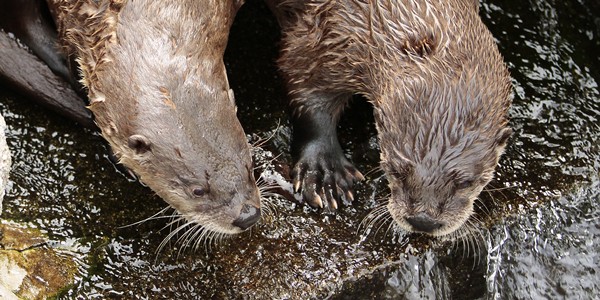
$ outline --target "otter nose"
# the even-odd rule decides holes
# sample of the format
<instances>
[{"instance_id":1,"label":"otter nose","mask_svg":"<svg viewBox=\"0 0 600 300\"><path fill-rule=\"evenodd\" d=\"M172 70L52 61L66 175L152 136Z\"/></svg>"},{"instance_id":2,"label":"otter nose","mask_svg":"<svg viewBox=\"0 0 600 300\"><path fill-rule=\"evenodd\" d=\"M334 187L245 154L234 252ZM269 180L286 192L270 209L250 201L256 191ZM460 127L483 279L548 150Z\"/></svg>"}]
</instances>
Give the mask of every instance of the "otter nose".
<instances>
[{"instance_id":1,"label":"otter nose","mask_svg":"<svg viewBox=\"0 0 600 300\"><path fill-rule=\"evenodd\" d=\"M427 233L431 233L435 230L443 226L444 224L432 218L427 214L422 212L414 216L408 217L405 218L408 223L412 226L415 231L423 232Z\"/></svg>"},{"instance_id":2,"label":"otter nose","mask_svg":"<svg viewBox=\"0 0 600 300\"><path fill-rule=\"evenodd\" d=\"M241 210L238 218L234 220L233 225L245 230L253 225L260 219L261 215L260 209L256 208L256 207L244 204Z\"/></svg>"}]
</instances>

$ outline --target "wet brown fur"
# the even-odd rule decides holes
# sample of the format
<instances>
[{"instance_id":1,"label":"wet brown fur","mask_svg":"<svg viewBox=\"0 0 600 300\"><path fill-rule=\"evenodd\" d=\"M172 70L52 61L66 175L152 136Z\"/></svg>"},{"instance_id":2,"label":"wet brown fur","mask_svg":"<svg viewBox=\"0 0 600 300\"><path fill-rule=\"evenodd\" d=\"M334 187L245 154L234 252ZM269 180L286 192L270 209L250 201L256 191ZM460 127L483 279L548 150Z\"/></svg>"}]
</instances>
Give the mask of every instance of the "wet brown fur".
<instances>
[{"instance_id":1,"label":"wet brown fur","mask_svg":"<svg viewBox=\"0 0 600 300\"><path fill-rule=\"evenodd\" d=\"M207 229L225 233L241 232L232 223L242 212L244 206L258 208L260 204L259 193L253 176L249 146L242 128L236 117L236 109L232 91L229 86L222 58L233 19L242 2L217 0L187 1L103 0L99 1L49 0L49 5L57 22L60 38L67 53L76 57L81 73L83 85L88 89L91 110L102 133L121 162L140 176L141 181L145 183L189 221L203 225Z\"/></svg>"},{"instance_id":2,"label":"wet brown fur","mask_svg":"<svg viewBox=\"0 0 600 300\"><path fill-rule=\"evenodd\" d=\"M272 0L268 3L279 20L283 33L279 65L286 80L294 117L325 109L336 122L352 94L362 94L373 104L381 151L381 165L385 172L392 192L387 210L403 229L414 231L405 218L424 213L444 225L429 234L444 235L459 229L472 215L474 202L483 188L491 179L511 131L507 126L507 113L511 100L511 86L509 74L492 36L478 15L478 2L471 0L349 0L345 1L325 0L294 1ZM314 97L325 93L333 97Z\"/></svg>"}]
</instances>

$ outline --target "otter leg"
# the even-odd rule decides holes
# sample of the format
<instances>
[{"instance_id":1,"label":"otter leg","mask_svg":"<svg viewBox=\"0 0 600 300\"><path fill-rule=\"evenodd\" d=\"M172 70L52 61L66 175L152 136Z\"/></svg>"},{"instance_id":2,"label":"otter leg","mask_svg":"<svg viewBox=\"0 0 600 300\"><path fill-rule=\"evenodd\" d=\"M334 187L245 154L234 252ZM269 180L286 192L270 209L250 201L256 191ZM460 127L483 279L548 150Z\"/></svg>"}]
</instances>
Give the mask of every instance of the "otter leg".
<instances>
[{"instance_id":1,"label":"otter leg","mask_svg":"<svg viewBox=\"0 0 600 300\"><path fill-rule=\"evenodd\" d=\"M9 1L0 1L0 28L12 33L31 49L33 53L46 63L49 68L57 75L71 83L72 79L67 63L66 57L59 49L57 32L53 21L48 10L47 4L42 0L11 0Z\"/></svg>"},{"instance_id":2,"label":"otter leg","mask_svg":"<svg viewBox=\"0 0 600 300\"><path fill-rule=\"evenodd\" d=\"M303 198L310 206L323 208L326 204L332 210L337 209L339 199L353 201L353 186L355 182L364 179L363 175L347 160L338 141L336 127L339 116L346 101L341 101L333 96L331 100L318 97L318 99L313 99L315 103L325 103L329 105L305 105L312 100L302 100L304 109L295 109L293 121L293 131L292 154L296 162L291 174L295 192L301 193ZM331 103L340 103L339 107L333 108ZM333 109L324 109L325 106Z\"/></svg>"}]
</instances>

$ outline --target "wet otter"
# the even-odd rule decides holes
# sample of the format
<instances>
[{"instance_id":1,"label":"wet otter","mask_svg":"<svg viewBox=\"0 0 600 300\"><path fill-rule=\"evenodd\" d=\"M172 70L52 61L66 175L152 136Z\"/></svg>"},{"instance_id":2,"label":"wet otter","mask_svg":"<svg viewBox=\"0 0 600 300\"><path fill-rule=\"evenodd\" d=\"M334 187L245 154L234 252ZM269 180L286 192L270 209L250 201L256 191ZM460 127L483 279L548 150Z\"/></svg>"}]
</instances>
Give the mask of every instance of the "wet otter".
<instances>
[{"instance_id":1,"label":"wet otter","mask_svg":"<svg viewBox=\"0 0 600 300\"><path fill-rule=\"evenodd\" d=\"M387 208L394 220L405 230L421 232L436 236L446 235L460 228L473 214L473 202L491 178L511 132L507 125L507 113L511 100L511 85L508 71L490 33L478 16L478 2L471 0L439 0L359 1L308 0L302 1L270 0L269 5L277 17L283 32L279 65L287 84L293 116L293 134L292 153L296 160L292 175L295 188L309 204L320 207L327 206L336 209L339 199L353 200L352 185L363 177L344 156L336 135L336 124L351 94L363 94L373 105L381 152L381 166L388 180L391 193Z\"/></svg>"},{"instance_id":2,"label":"wet otter","mask_svg":"<svg viewBox=\"0 0 600 300\"><path fill-rule=\"evenodd\" d=\"M104 0L100 1L48 0L49 6L58 27L59 37L67 53L75 57L81 71L82 82L87 89L90 102L89 109L93 112L97 125L121 162L139 175L141 181L145 183L174 208L189 222L200 224L206 229L225 234L238 233L252 226L260 217L260 196L254 178L249 146L240 123L237 119L233 92L230 90L223 61L223 53L227 43L229 29L242 1L207 0L203 1L142 1Z\"/></svg>"},{"instance_id":3,"label":"wet otter","mask_svg":"<svg viewBox=\"0 0 600 300\"><path fill-rule=\"evenodd\" d=\"M16 0L12 1L0 1L0 80L40 104L73 120L86 127L96 129L91 112L85 108L85 103L71 87L76 82L67 67L66 56L59 50L56 29L45 2L41 0ZM28 49L24 48L22 44L26 45Z\"/></svg>"},{"instance_id":4,"label":"wet otter","mask_svg":"<svg viewBox=\"0 0 600 300\"><path fill-rule=\"evenodd\" d=\"M65 79L70 77L69 70L67 69L66 58L57 48L57 33L50 15L44 1L38 0L13 0L11 1L0 1L0 27L6 31L13 33L35 53L52 71Z\"/></svg>"}]
</instances>

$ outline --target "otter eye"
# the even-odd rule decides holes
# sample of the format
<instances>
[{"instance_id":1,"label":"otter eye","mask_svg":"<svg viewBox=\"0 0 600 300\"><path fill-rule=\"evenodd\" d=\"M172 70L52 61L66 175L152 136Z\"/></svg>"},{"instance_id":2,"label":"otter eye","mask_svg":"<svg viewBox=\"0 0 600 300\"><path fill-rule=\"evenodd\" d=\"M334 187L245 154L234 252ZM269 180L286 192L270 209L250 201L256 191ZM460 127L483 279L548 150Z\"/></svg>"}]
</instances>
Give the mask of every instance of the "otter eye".
<instances>
[{"instance_id":1,"label":"otter eye","mask_svg":"<svg viewBox=\"0 0 600 300\"><path fill-rule=\"evenodd\" d=\"M468 180L463 180L456 183L456 188L459 190L465 189L471 187L473 185L474 181L475 180L466 179Z\"/></svg>"},{"instance_id":2,"label":"otter eye","mask_svg":"<svg viewBox=\"0 0 600 300\"><path fill-rule=\"evenodd\" d=\"M195 188L192 190L192 194L197 197L201 197L205 196L208 192L208 189L202 188Z\"/></svg>"}]
</instances>

